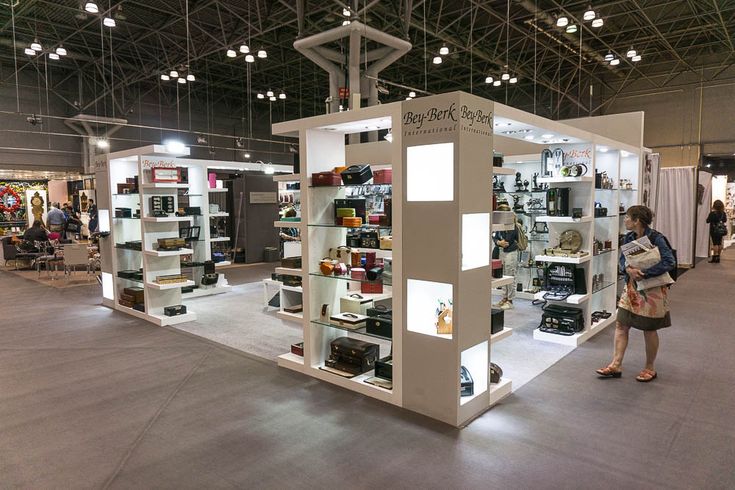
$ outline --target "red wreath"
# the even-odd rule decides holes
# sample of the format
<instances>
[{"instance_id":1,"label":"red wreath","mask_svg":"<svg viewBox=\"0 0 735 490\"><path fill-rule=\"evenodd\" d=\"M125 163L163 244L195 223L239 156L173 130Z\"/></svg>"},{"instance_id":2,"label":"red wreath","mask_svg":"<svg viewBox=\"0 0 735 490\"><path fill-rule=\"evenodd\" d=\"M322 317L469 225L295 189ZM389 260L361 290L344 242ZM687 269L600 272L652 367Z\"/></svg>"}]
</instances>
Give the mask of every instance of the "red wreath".
<instances>
[{"instance_id":1,"label":"red wreath","mask_svg":"<svg viewBox=\"0 0 735 490\"><path fill-rule=\"evenodd\" d=\"M17 211L21 208L21 199L19 194L7 185L0 192L0 212L6 212L13 213ZM3 199L6 194L10 194L11 196L15 198L15 202L12 206L8 207L4 204L4 199Z\"/></svg>"}]
</instances>

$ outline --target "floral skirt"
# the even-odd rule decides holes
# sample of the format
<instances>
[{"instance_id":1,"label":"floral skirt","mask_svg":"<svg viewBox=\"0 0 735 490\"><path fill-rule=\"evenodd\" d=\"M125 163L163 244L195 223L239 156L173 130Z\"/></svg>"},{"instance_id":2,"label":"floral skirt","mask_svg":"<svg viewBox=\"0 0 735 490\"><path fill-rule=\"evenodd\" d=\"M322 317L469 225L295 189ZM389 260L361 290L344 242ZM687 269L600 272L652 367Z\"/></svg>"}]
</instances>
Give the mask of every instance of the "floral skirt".
<instances>
[{"instance_id":1,"label":"floral skirt","mask_svg":"<svg viewBox=\"0 0 735 490\"><path fill-rule=\"evenodd\" d=\"M657 330L671 325L668 301L668 287L664 286L641 291L636 290L635 282L631 281L626 284L618 305L617 321L622 325L632 327L641 330Z\"/></svg>"}]
</instances>

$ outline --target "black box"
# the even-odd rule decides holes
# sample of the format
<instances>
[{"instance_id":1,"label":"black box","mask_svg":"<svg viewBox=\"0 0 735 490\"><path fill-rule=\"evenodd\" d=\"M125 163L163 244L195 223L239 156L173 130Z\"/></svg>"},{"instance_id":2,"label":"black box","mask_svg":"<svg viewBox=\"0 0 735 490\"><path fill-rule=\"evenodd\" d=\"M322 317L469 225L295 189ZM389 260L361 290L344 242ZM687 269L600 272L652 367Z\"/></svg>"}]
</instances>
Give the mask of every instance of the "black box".
<instances>
[{"instance_id":1,"label":"black box","mask_svg":"<svg viewBox=\"0 0 735 490\"><path fill-rule=\"evenodd\" d=\"M358 233L350 233L348 232L346 240L346 246L353 248L359 248L361 247L361 243L360 234Z\"/></svg>"},{"instance_id":2,"label":"black box","mask_svg":"<svg viewBox=\"0 0 735 490\"><path fill-rule=\"evenodd\" d=\"M175 316L184 314L188 311L187 310L185 305L177 305L173 306L170 306L164 307L164 314L167 316Z\"/></svg>"},{"instance_id":3,"label":"black box","mask_svg":"<svg viewBox=\"0 0 735 490\"><path fill-rule=\"evenodd\" d=\"M498 333L504 329L504 310L499 308L491 308L491 334L495 334Z\"/></svg>"},{"instance_id":4,"label":"black box","mask_svg":"<svg viewBox=\"0 0 735 490\"><path fill-rule=\"evenodd\" d=\"M366 310L366 315L369 317L383 316L387 316L392 317L392 309L386 307L382 305L377 305Z\"/></svg>"},{"instance_id":5,"label":"black box","mask_svg":"<svg viewBox=\"0 0 735 490\"><path fill-rule=\"evenodd\" d=\"M115 218L131 218L132 216L132 209L130 208L115 208L114 215Z\"/></svg>"},{"instance_id":6,"label":"black box","mask_svg":"<svg viewBox=\"0 0 735 490\"><path fill-rule=\"evenodd\" d=\"M471 375L469 371L465 366L461 366L460 373L461 396L472 396L474 393L474 383Z\"/></svg>"},{"instance_id":7,"label":"black box","mask_svg":"<svg viewBox=\"0 0 735 490\"><path fill-rule=\"evenodd\" d=\"M359 248L368 248L379 249L380 245L379 239L379 235L377 231L364 231L360 233L360 243Z\"/></svg>"},{"instance_id":8,"label":"black box","mask_svg":"<svg viewBox=\"0 0 735 490\"><path fill-rule=\"evenodd\" d=\"M388 315L381 315L377 316L371 316L366 319L366 332L370 334L376 335L387 338L392 338L392 317Z\"/></svg>"},{"instance_id":9,"label":"black box","mask_svg":"<svg viewBox=\"0 0 735 490\"><path fill-rule=\"evenodd\" d=\"M372 171L369 165L352 165L345 170L340 174L344 185L356 185L363 184L371 180L373 176Z\"/></svg>"},{"instance_id":10,"label":"black box","mask_svg":"<svg viewBox=\"0 0 735 490\"><path fill-rule=\"evenodd\" d=\"M168 214L172 214L175 212L174 205L174 196L153 196L150 198L151 214L152 216L154 211L160 211Z\"/></svg>"},{"instance_id":11,"label":"black box","mask_svg":"<svg viewBox=\"0 0 735 490\"><path fill-rule=\"evenodd\" d=\"M375 376L385 379L392 380L392 369L393 363L392 356L388 356L379 360L375 364Z\"/></svg>"},{"instance_id":12,"label":"black box","mask_svg":"<svg viewBox=\"0 0 735 490\"><path fill-rule=\"evenodd\" d=\"M361 217L363 222L363 223L367 223L367 213L366 198L347 198L343 199L334 199L334 213L335 223L337 223L337 208L355 208L355 217Z\"/></svg>"},{"instance_id":13,"label":"black box","mask_svg":"<svg viewBox=\"0 0 735 490\"><path fill-rule=\"evenodd\" d=\"M373 369L378 358L379 354L379 345L347 337L341 337L334 340L330 343L330 353L329 358L325 362L325 366L356 375L365 373Z\"/></svg>"}]
</instances>

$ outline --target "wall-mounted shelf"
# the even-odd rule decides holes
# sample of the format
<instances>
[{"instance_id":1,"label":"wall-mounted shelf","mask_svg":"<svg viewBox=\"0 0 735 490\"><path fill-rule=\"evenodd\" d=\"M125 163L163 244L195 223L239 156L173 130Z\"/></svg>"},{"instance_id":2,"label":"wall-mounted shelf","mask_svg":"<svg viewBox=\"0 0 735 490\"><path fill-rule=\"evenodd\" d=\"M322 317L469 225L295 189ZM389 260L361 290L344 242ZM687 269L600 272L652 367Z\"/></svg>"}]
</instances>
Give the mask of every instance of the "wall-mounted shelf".
<instances>
[{"instance_id":1,"label":"wall-mounted shelf","mask_svg":"<svg viewBox=\"0 0 735 490\"><path fill-rule=\"evenodd\" d=\"M183 248L178 250L172 251L146 250L144 252L145 256L146 255L157 257L168 257L184 255L193 254L195 250L188 248Z\"/></svg>"},{"instance_id":2,"label":"wall-mounted shelf","mask_svg":"<svg viewBox=\"0 0 735 490\"><path fill-rule=\"evenodd\" d=\"M184 222L192 222L194 216L170 216L166 217L144 217L142 218L144 222L161 223Z\"/></svg>"},{"instance_id":3,"label":"wall-mounted shelf","mask_svg":"<svg viewBox=\"0 0 735 490\"><path fill-rule=\"evenodd\" d=\"M301 228L302 222L300 221L275 221L274 223L274 227L281 228Z\"/></svg>"},{"instance_id":4,"label":"wall-mounted shelf","mask_svg":"<svg viewBox=\"0 0 735 490\"><path fill-rule=\"evenodd\" d=\"M581 218L576 218L561 216L554 216L540 215L536 217L536 222L557 223L566 223L570 224L579 223L585 223L593 221L593 216L586 215Z\"/></svg>"},{"instance_id":5,"label":"wall-mounted shelf","mask_svg":"<svg viewBox=\"0 0 735 490\"><path fill-rule=\"evenodd\" d=\"M302 276L303 273L302 269L289 268L283 267L276 267L275 270L276 274L284 275L301 276Z\"/></svg>"},{"instance_id":6,"label":"wall-mounted shelf","mask_svg":"<svg viewBox=\"0 0 735 490\"><path fill-rule=\"evenodd\" d=\"M145 183L140 186L143 189L150 190L173 189L188 189L191 185L187 183Z\"/></svg>"},{"instance_id":7,"label":"wall-mounted shelf","mask_svg":"<svg viewBox=\"0 0 735 490\"><path fill-rule=\"evenodd\" d=\"M564 257L556 256L536 255L534 260L539 262L556 263L581 264L587 262L591 260L591 254L588 254L582 257Z\"/></svg>"},{"instance_id":8,"label":"wall-mounted shelf","mask_svg":"<svg viewBox=\"0 0 735 490\"><path fill-rule=\"evenodd\" d=\"M590 183L594 182L594 177L588 176L583 176L579 177L539 177L536 182L543 183Z\"/></svg>"},{"instance_id":9,"label":"wall-mounted shelf","mask_svg":"<svg viewBox=\"0 0 735 490\"><path fill-rule=\"evenodd\" d=\"M503 278L496 279L492 279L491 284L492 288L496 288L511 284L514 282L515 278L514 276L503 276Z\"/></svg>"},{"instance_id":10,"label":"wall-mounted shelf","mask_svg":"<svg viewBox=\"0 0 735 490\"><path fill-rule=\"evenodd\" d=\"M189 281L184 281L175 283L165 284L159 284L155 282L145 282L146 287L157 290L166 290L179 289L184 287L193 286L195 285L194 281L187 280Z\"/></svg>"},{"instance_id":11,"label":"wall-mounted shelf","mask_svg":"<svg viewBox=\"0 0 735 490\"><path fill-rule=\"evenodd\" d=\"M276 182L299 182L301 177L301 174L296 173L298 174L290 174L274 175L272 179Z\"/></svg>"}]
</instances>

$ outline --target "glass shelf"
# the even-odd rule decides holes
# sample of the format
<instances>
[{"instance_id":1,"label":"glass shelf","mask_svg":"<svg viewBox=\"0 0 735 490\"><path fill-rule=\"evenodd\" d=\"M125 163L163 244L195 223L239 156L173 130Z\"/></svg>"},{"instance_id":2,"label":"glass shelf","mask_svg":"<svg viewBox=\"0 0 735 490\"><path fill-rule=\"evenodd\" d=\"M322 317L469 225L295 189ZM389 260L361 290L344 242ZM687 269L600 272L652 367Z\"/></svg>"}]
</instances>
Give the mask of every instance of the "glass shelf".
<instances>
[{"instance_id":1,"label":"glass shelf","mask_svg":"<svg viewBox=\"0 0 735 490\"><path fill-rule=\"evenodd\" d=\"M139 195L139 193L126 193L120 194L116 193L111 195L116 196L130 196Z\"/></svg>"},{"instance_id":2,"label":"glass shelf","mask_svg":"<svg viewBox=\"0 0 735 490\"><path fill-rule=\"evenodd\" d=\"M318 273L309 273L310 276L340 280L370 284L378 284L380 281L363 279L364 280L350 278L349 275L336 276L332 275L325 275ZM383 280L382 285L388 287L392 286L392 281ZM381 273L381 278L383 277Z\"/></svg>"},{"instance_id":3,"label":"glass shelf","mask_svg":"<svg viewBox=\"0 0 735 490\"><path fill-rule=\"evenodd\" d=\"M308 227L321 227L332 228L355 229L378 230L388 230L392 229L392 225L384 226L386 225L379 225L363 224L359 226L348 226L333 224L325 223L323 224L308 224Z\"/></svg>"},{"instance_id":4,"label":"glass shelf","mask_svg":"<svg viewBox=\"0 0 735 490\"><path fill-rule=\"evenodd\" d=\"M547 211L541 210L538 211L512 211L515 213L520 215L531 216L545 216Z\"/></svg>"},{"instance_id":5,"label":"glass shelf","mask_svg":"<svg viewBox=\"0 0 735 490\"><path fill-rule=\"evenodd\" d=\"M123 246L119 244L116 244L115 247L116 249L133 251L134 252L142 252L142 250L134 249L129 247Z\"/></svg>"},{"instance_id":6,"label":"glass shelf","mask_svg":"<svg viewBox=\"0 0 735 490\"><path fill-rule=\"evenodd\" d=\"M330 188L335 189L348 188L369 187L367 188L384 187L392 187L392 184L374 184L366 183L364 184L342 185L318 186L310 185L309 188L317 188L315 189L324 188Z\"/></svg>"},{"instance_id":7,"label":"glass shelf","mask_svg":"<svg viewBox=\"0 0 735 490\"><path fill-rule=\"evenodd\" d=\"M615 282L608 282L610 283L605 282L602 287L598 288L591 293L594 294L595 294L600 292L616 284Z\"/></svg>"},{"instance_id":8,"label":"glass shelf","mask_svg":"<svg viewBox=\"0 0 735 490\"><path fill-rule=\"evenodd\" d=\"M545 194L547 190L525 190L519 191L497 190L493 189L494 194L495 193L508 194Z\"/></svg>"},{"instance_id":9,"label":"glass shelf","mask_svg":"<svg viewBox=\"0 0 735 490\"><path fill-rule=\"evenodd\" d=\"M315 325L326 327L333 328L366 336L375 338L387 341L392 341L392 339L390 338L366 332L366 327L362 327L354 329L352 328L336 325L318 320L314 320L310 322Z\"/></svg>"},{"instance_id":10,"label":"glass shelf","mask_svg":"<svg viewBox=\"0 0 735 490\"><path fill-rule=\"evenodd\" d=\"M114 217L111 219L124 219L139 220L142 218L138 217Z\"/></svg>"},{"instance_id":11,"label":"glass shelf","mask_svg":"<svg viewBox=\"0 0 735 490\"><path fill-rule=\"evenodd\" d=\"M608 249L606 250L600 251L599 253L592 255L595 257L606 254L612 253L615 250L613 249Z\"/></svg>"},{"instance_id":12,"label":"glass shelf","mask_svg":"<svg viewBox=\"0 0 735 490\"><path fill-rule=\"evenodd\" d=\"M595 219L599 219L612 218L620 216L618 215L608 215L606 216L595 216Z\"/></svg>"},{"instance_id":13,"label":"glass shelf","mask_svg":"<svg viewBox=\"0 0 735 490\"><path fill-rule=\"evenodd\" d=\"M142 284L145 282L141 279L138 279L128 278L117 276L118 279L123 280L124 280L136 283Z\"/></svg>"},{"instance_id":14,"label":"glass shelf","mask_svg":"<svg viewBox=\"0 0 735 490\"><path fill-rule=\"evenodd\" d=\"M528 241L531 242L541 242L545 243L549 242L549 239L537 238L529 238Z\"/></svg>"},{"instance_id":15,"label":"glass shelf","mask_svg":"<svg viewBox=\"0 0 735 490\"><path fill-rule=\"evenodd\" d=\"M181 197L201 197L204 195L200 194L182 194Z\"/></svg>"}]
</instances>

